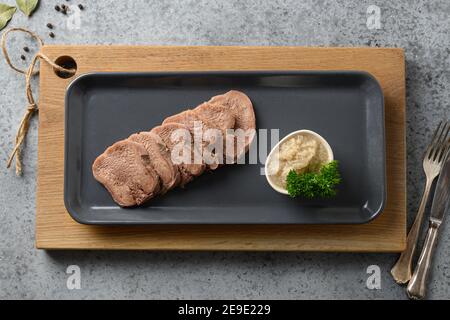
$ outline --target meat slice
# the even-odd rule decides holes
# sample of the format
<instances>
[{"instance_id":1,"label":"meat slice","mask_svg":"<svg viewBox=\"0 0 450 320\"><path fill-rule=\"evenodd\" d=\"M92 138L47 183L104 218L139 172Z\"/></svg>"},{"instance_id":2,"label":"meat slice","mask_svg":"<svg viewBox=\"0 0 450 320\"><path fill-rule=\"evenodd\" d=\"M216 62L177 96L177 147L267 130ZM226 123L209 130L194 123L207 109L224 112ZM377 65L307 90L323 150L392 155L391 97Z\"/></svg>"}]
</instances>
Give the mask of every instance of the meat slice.
<instances>
[{"instance_id":1,"label":"meat slice","mask_svg":"<svg viewBox=\"0 0 450 320\"><path fill-rule=\"evenodd\" d=\"M160 188L160 183L158 175L153 168L147 151L141 144L126 140L122 140L107 148L105 152L96 158L92 166L93 174L96 180L103 184L110 193L115 201L121 206L126 207L139 205L155 196L158 192Z\"/></svg>"},{"instance_id":2,"label":"meat slice","mask_svg":"<svg viewBox=\"0 0 450 320\"><path fill-rule=\"evenodd\" d=\"M247 95L239 91L232 90L224 94L212 97L208 102L209 104L223 106L227 110L234 116L235 120L235 128L244 130L251 129L256 129L256 120L254 111L252 103Z\"/></svg>"},{"instance_id":3,"label":"meat slice","mask_svg":"<svg viewBox=\"0 0 450 320\"><path fill-rule=\"evenodd\" d=\"M200 121L200 119L193 113L191 109L189 109L182 112L168 117L164 120L162 124L178 123L186 126L190 129L194 126L194 122L196 121Z\"/></svg>"},{"instance_id":4,"label":"meat slice","mask_svg":"<svg viewBox=\"0 0 450 320\"><path fill-rule=\"evenodd\" d=\"M194 137L197 147L202 150L203 160L210 169L215 170L223 161L224 133L218 128L219 126L223 127L227 125L231 128L233 128L234 122L234 118L229 114L224 116L226 123L220 125L210 121L210 119L214 121L216 119L219 123L219 118L208 117L208 115L213 113L209 111L202 112L197 110L197 108L194 110L187 110L175 115L169 117L164 120L163 124L176 123L182 124L188 127ZM220 149L220 155L216 155L216 149ZM221 143L217 144L215 143L220 140Z\"/></svg>"},{"instance_id":5,"label":"meat slice","mask_svg":"<svg viewBox=\"0 0 450 320\"><path fill-rule=\"evenodd\" d=\"M227 129L233 129L235 126L235 117L233 113L227 108L219 104L216 105L205 102L200 105L193 110L194 115L206 122L210 124L212 128L220 129L223 133L226 133Z\"/></svg>"},{"instance_id":6,"label":"meat slice","mask_svg":"<svg viewBox=\"0 0 450 320\"><path fill-rule=\"evenodd\" d=\"M181 176L180 186L184 186L195 177L203 173L205 169L205 166L202 160L201 152L195 147L193 138L188 127L182 124L176 123L167 123L153 128L151 132L158 135L163 141L171 152L171 159L173 163L177 165Z\"/></svg>"},{"instance_id":7,"label":"meat slice","mask_svg":"<svg viewBox=\"0 0 450 320\"><path fill-rule=\"evenodd\" d=\"M163 124L172 123L180 123L185 125L192 129L195 121L199 121L203 123L206 127L211 128L218 129L225 133L227 129L233 129L235 126L235 117L232 112L227 109L230 109L221 105L215 105L205 102L200 105L192 110L190 109L177 114L172 116L167 117L163 122Z\"/></svg>"},{"instance_id":8,"label":"meat slice","mask_svg":"<svg viewBox=\"0 0 450 320\"><path fill-rule=\"evenodd\" d=\"M143 132L131 135L128 140L138 143L144 146L148 153L149 157L154 169L161 179L161 189L160 193L163 194L178 185L180 181L180 177L177 166L172 163L169 149L167 148L165 144L159 136L150 132Z\"/></svg>"},{"instance_id":9,"label":"meat slice","mask_svg":"<svg viewBox=\"0 0 450 320\"><path fill-rule=\"evenodd\" d=\"M234 162L234 155L236 154L234 146L235 143L234 138L235 117L229 109L224 106L218 104L216 105L205 102L194 109L193 112L198 118L202 119L208 123L209 127L220 132L205 131L205 139L209 142L209 146L213 146L217 163L222 164L226 163L228 158L233 160L227 162ZM231 152L226 148L227 144L231 146ZM220 143L216 145L216 140L220 138L221 139ZM217 169L217 165L216 167L212 169Z\"/></svg>"},{"instance_id":10,"label":"meat slice","mask_svg":"<svg viewBox=\"0 0 450 320\"><path fill-rule=\"evenodd\" d=\"M234 150L230 150L235 160L239 158L248 151L250 145L253 140L256 133L256 119L252 103L247 95L239 91L232 90L224 94L212 97L208 102L210 104L223 107L233 115L235 120L235 140L230 142L234 145ZM230 156L230 151L227 147L226 153Z\"/></svg>"}]
</instances>

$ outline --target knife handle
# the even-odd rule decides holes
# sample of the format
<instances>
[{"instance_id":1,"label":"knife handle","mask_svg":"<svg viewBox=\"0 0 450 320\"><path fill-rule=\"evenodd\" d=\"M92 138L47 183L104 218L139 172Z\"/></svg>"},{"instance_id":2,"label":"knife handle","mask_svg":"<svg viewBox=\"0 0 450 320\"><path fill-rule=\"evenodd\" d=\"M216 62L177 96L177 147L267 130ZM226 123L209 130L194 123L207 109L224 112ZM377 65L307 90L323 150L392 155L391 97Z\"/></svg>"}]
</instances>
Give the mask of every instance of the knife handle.
<instances>
[{"instance_id":1,"label":"knife handle","mask_svg":"<svg viewBox=\"0 0 450 320\"><path fill-rule=\"evenodd\" d=\"M406 244L406 248L401 254L399 258L394 266L391 270L391 273L395 281L400 284L404 284L408 282L411 278L412 274L412 262L416 247L420 231L422 229L422 225L425 209L429 196L433 180L427 178L427 180L423 195L421 200L420 205L413 224L408 234Z\"/></svg>"},{"instance_id":2,"label":"knife handle","mask_svg":"<svg viewBox=\"0 0 450 320\"><path fill-rule=\"evenodd\" d=\"M437 241L438 230L439 228L439 224L431 222L426 236L425 243L416 267L414 271L413 275L407 287L407 293L410 299L423 299L426 294L426 284L430 269L431 269L432 258Z\"/></svg>"}]
</instances>

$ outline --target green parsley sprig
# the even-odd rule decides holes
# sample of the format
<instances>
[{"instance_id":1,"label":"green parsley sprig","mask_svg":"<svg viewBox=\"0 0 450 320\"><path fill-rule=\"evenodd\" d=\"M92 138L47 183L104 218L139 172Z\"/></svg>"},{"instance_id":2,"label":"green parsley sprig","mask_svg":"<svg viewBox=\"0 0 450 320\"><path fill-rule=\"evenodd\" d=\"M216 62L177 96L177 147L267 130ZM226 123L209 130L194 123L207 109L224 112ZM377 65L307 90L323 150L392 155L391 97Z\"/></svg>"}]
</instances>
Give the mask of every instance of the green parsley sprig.
<instances>
[{"instance_id":1,"label":"green parsley sprig","mask_svg":"<svg viewBox=\"0 0 450 320\"><path fill-rule=\"evenodd\" d=\"M293 170L290 171L286 179L287 185L286 187L288 192L291 197L296 197L301 196L307 198L328 198L336 196L337 192L336 187L341 181L341 178L338 167L338 161L335 160L323 166L322 166L318 172L311 172L311 171L299 174Z\"/></svg>"}]
</instances>

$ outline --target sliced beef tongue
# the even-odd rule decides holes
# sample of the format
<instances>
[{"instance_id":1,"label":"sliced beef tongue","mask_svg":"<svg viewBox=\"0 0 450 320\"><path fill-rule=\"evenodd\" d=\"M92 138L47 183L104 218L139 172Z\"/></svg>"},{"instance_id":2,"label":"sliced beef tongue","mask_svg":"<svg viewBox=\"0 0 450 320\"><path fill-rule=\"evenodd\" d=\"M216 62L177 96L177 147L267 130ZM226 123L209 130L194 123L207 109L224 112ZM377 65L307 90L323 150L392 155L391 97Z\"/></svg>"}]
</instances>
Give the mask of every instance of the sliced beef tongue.
<instances>
[{"instance_id":1,"label":"sliced beef tongue","mask_svg":"<svg viewBox=\"0 0 450 320\"><path fill-rule=\"evenodd\" d=\"M250 145L254 139L256 126L256 119L252 103L247 95L239 91L232 90L224 94L212 97L208 102L209 104L223 107L233 115L235 120L235 127L236 136L234 140L227 136L228 146L231 144L234 145L234 148L227 148L226 152L227 158L227 163L234 162L248 151Z\"/></svg>"},{"instance_id":2,"label":"sliced beef tongue","mask_svg":"<svg viewBox=\"0 0 450 320\"><path fill-rule=\"evenodd\" d=\"M234 163L247 151L254 137L256 127L254 110L251 101L244 93L232 90L224 94L213 97L207 102L203 103L194 109L185 111L165 119L162 125L155 127L149 132L143 132L131 135L128 139L120 141L110 147L94 161L92 168L95 179L104 185L118 204L125 207L139 205L150 199L159 193L164 193L178 185L182 187L205 171L206 165L211 169L217 168L224 159L228 163ZM223 154L225 159L219 155L218 149Z\"/></svg>"},{"instance_id":3,"label":"sliced beef tongue","mask_svg":"<svg viewBox=\"0 0 450 320\"><path fill-rule=\"evenodd\" d=\"M226 149L227 141L231 141L231 146L233 146L234 140L234 133L229 131L233 131L235 124L235 117L231 111L226 107L218 104L216 105L205 102L198 106L193 111L198 117L209 123L211 128L212 128L219 133L215 133L210 131L205 131L205 138L211 145L215 147L214 150L218 163L222 164L226 163L226 158L232 158L235 153L233 147L233 152L228 155ZM214 144L219 134L221 141L220 145Z\"/></svg>"},{"instance_id":4,"label":"sliced beef tongue","mask_svg":"<svg viewBox=\"0 0 450 320\"><path fill-rule=\"evenodd\" d=\"M218 129L224 133L226 133L227 129L233 129L235 126L235 115L227 108L221 105L216 105L205 102L195 108L193 112L197 117L210 124L214 128Z\"/></svg>"},{"instance_id":5,"label":"sliced beef tongue","mask_svg":"<svg viewBox=\"0 0 450 320\"><path fill-rule=\"evenodd\" d=\"M185 125L177 123L167 123L151 129L151 133L157 134L163 141L171 152L171 158L173 163L177 165L181 176L180 186L184 186L193 179L193 178L202 174L205 170L205 166L202 160L201 152L195 147L193 138L189 128Z\"/></svg>"},{"instance_id":6,"label":"sliced beef tongue","mask_svg":"<svg viewBox=\"0 0 450 320\"><path fill-rule=\"evenodd\" d=\"M247 95L239 91L232 90L224 94L212 97L208 102L213 105L217 105L222 106L226 108L226 110L230 111L235 118L235 128L239 128L244 130L251 129L256 129L256 120L254 111L252 103Z\"/></svg>"},{"instance_id":7,"label":"sliced beef tongue","mask_svg":"<svg viewBox=\"0 0 450 320\"><path fill-rule=\"evenodd\" d=\"M159 176L153 168L147 151L141 144L126 140L122 140L112 145L94 161L92 168L95 179L104 185L118 204L125 207L139 205L152 198L159 192L160 186Z\"/></svg>"},{"instance_id":8,"label":"sliced beef tongue","mask_svg":"<svg viewBox=\"0 0 450 320\"><path fill-rule=\"evenodd\" d=\"M147 151L151 162L154 168L161 180L161 189L160 193L163 194L178 185L180 181L180 175L177 166L172 163L169 149L158 135L150 132L142 132L140 133L131 135L127 140L142 144Z\"/></svg>"},{"instance_id":9,"label":"sliced beef tongue","mask_svg":"<svg viewBox=\"0 0 450 320\"><path fill-rule=\"evenodd\" d=\"M166 124L177 123L182 124L186 126L190 129L193 127L195 121L199 121L198 117L196 117L193 113L191 109L189 109L174 115L168 117L164 120L162 124Z\"/></svg>"},{"instance_id":10,"label":"sliced beef tongue","mask_svg":"<svg viewBox=\"0 0 450 320\"><path fill-rule=\"evenodd\" d=\"M216 119L207 116L212 113L210 111L200 112L196 109L192 110L187 110L175 115L169 117L164 120L163 124L178 123L187 126L194 137L197 147L202 150L203 160L208 168L214 170L223 162L222 150L224 145L223 140L223 134L219 127L222 126L227 125L233 128L234 123L234 119L232 115L225 116L227 123L223 124L217 123L220 121L212 122ZM216 155L216 150L220 148L220 157ZM220 139L222 143L218 144L215 143Z\"/></svg>"}]
</instances>

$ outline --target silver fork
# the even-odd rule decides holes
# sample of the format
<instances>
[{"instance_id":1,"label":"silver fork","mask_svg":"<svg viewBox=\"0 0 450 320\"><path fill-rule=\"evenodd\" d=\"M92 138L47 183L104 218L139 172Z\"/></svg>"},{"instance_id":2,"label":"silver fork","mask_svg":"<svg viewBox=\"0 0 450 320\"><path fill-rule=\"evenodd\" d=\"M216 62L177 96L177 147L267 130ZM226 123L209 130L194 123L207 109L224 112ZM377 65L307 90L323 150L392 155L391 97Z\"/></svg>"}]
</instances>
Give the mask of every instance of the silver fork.
<instances>
[{"instance_id":1,"label":"silver fork","mask_svg":"<svg viewBox=\"0 0 450 320\"><path fill-rule=\"evenodd\" d=\"M450 129L450 123L447 121L442 121L439 125L434 134L432 140L427 149L423 162L423 167L426 177L426 183L425 188L415 220L407 236L407 246L394 266L391 270L391 273L396 282L400 284L405 284L412 278L412 261L423 220L425 209L433 182L438 175L443 164L443 153L445 152L447 144L447 139Z\"/></svg>"}]
</instances>

